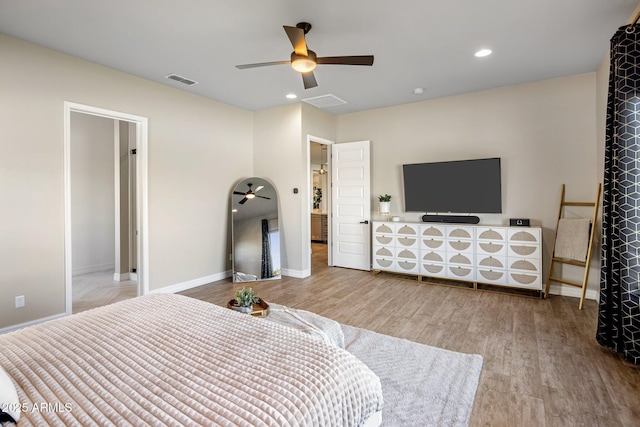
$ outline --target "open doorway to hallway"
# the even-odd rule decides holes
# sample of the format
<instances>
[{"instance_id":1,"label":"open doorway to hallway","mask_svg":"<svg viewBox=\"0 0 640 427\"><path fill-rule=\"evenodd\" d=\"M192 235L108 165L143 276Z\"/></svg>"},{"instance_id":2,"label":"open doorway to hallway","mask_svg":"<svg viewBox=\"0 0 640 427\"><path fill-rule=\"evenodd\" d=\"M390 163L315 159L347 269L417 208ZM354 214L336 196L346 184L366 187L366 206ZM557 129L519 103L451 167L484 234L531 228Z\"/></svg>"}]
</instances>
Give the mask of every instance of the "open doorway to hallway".
<instances>
[{"instance_id":1,"label":"open doorway to hallway","mask_svg":"<svg viewBox=\"0 0 640 427\"><path fill-rule=\"evenodd\" d=\"M73 213L71 220L73 292L72 312L76 312L113 302L137 295L136 266L135 257L137 252L135 218L135 134L135 126L128 122L72 111L70 125L71 138L70 145L71 209Z\"/></svg>"},{"instance_id":2,"label":"open doorway to hallway","mask_svg":"<svg viewBox=\"0 0 640 427\"><path fill-rule=\"evenodd\" d=\"M146 251L141 248L145 218L142 201L146 201L146 158L139 164L137 154L141 147L146 148L146 119L77 104L65 103L65 238L66 312L70 314L140 295L148 287L142 286L140 264L147 265L142 256Z\"/></svg>"}]
</instances>

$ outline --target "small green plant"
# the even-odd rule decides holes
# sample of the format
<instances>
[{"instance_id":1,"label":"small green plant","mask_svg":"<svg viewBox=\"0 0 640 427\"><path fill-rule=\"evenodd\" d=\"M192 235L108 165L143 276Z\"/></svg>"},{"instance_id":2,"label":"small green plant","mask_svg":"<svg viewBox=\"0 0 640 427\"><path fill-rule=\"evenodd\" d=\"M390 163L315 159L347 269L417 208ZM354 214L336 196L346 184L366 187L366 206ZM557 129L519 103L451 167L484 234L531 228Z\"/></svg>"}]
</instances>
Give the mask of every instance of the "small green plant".
<instances>
[{"instance_id":1,"label":"small green plant","mask_svg":"<svg viewBox=\"0 0 640 427\"><path fill-rule=\"evenodd\" d=\"M315 209L319 208L319 206L322 200L322 189L319 187L318 187L315 192L315 193L313 201L314 207Z\"/></svg>"},{"instance_id":2,"label":"small green plant","mask_svg":"<svg viewBox=\"0 0 640 427\"><path fill-rule=\"evenodd\" d=\"M391 195L386 194L384 195L379 195L379 197L378 197L380 202L390 202L390 201L392 197Z\"/></svg>"},{"instance_id":3,"label":"small green plant","mask_svg":"<svg viewBox=\"0 0 640 427\"><path fill-rule=\"evenodd\" d=\"M241 307L250 307L254 304L259 303L259 299L254 291L250 288L244 288L236 290L236 304Z\"/></svg>"}]
</instances>

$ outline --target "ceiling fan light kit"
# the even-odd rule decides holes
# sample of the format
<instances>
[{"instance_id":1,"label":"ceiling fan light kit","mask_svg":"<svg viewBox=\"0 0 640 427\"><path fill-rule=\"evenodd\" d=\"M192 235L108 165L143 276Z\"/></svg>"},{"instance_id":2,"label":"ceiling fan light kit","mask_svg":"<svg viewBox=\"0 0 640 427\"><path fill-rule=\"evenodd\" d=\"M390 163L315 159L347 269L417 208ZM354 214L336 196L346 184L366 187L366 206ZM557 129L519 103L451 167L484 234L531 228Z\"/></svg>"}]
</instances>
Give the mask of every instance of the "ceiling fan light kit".
<instances>
[{"instance_id":1,"label":"ceiling fan light kit","mask_svg":"<svg viewBox=\"0 0 640 427\"><path fill-rule=\"evenodd\" d=\"M372 66L374 59L373 55L348 56L322 57L318 58L315 52L307 48L306 40L305 36L312 27L310 23L302 22L296 25L296 27L284 26L283 27L294 49L291 55L290 61L277 61L239 65L235 67L239 69L254 68L258 67L283 64L289 63L293 69L301 74L305 90L318 86L313 72L318 64L343 65L349 65Z\"/></svg>"},{"instance_id":2,"label":"ceiling fan light kit","mask_svg":"<svg viewBox=\"0 0 640 427\"><path fill-rule=\"evenodd\" d=\"M314 51L308 50L308 56L300 55L296 54L294 50L291 55L291 65L294 70L303 73L307 73L313 71L317 65L316 61L317 57Z\"/></svg>"},{"instance_id":3,"label":"ceiling fan light kit","mask_svg":"<svg viewBox=\"0 0 640 427\"><path fill-rule=\"evenodd\" d=\"M234 191L233 195L239 195L243 196L242 200L238 203L240 204L244 204L249 200L256 198L256 197L264 199L270 200L270 197L267 197L254 194L264 188L264 186L258 186L255 190L252 190L252 183L247 183L248 188L249 189L245 192Z\"/></svg>"}]
</instances>

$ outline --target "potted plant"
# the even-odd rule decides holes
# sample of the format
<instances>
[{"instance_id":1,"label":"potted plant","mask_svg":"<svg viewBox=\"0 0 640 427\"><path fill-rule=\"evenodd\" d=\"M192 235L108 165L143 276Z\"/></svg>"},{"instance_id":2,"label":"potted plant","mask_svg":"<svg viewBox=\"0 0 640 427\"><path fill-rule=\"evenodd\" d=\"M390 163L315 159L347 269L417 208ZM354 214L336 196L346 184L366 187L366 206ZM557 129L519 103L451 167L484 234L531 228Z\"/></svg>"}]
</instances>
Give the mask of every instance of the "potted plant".
<instances>
[{"instance_id":1,"label":"potted plant","mask_svg":"<svg viewBox=\"0 0 640 427\"><path fill-rule=\"evenodd\" d=\"M315 209L319 209L321 201L322 201L322 189L319 187L317 187L315 193L313 201L313 208Z\"/></svg>"},{"instance_id":2,"label":"potted plant","mask_svg":"<svg viewBox=\"0 0 640 427\"><path fill-rule=\"evenodd\" d=\"M244 288L236 290L236 298L231 306L234 310L239 311L245 313L251 313L253 309L253 304L259 303L260 301L255 292L250 288Z\"/></svg>"},{"instance_id":3,"label":"potted plant","mask_svg":"<svg viewBox=\"0 0 640 427\"><path fill-rule=\"evenodd\" d=\"M389 214L390 212L390 201L392 197L391 195L386 194L378 196L379 202L379 212L382 214Z\"/></svg>"}]
</instances>

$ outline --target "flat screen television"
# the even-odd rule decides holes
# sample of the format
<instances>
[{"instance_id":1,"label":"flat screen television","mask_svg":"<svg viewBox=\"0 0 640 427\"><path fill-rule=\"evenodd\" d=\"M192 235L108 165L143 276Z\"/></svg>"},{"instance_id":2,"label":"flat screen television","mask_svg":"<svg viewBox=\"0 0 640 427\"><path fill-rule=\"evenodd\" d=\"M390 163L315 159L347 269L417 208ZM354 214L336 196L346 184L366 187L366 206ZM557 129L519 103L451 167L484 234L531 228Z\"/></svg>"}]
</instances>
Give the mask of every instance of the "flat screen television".
<instances>
[{"instance_id":1,"label":"flat screen television","mask_svg":"<svg viewBox=\"0 0 640 427\"><path fill-rule=\"evenodd\" d=\"M403 165L405 211L410 212L443 213L502 213L501 192L501 181L500 158L488 158L471 160L410 164Z\"/></svg>"}]
</instances>

